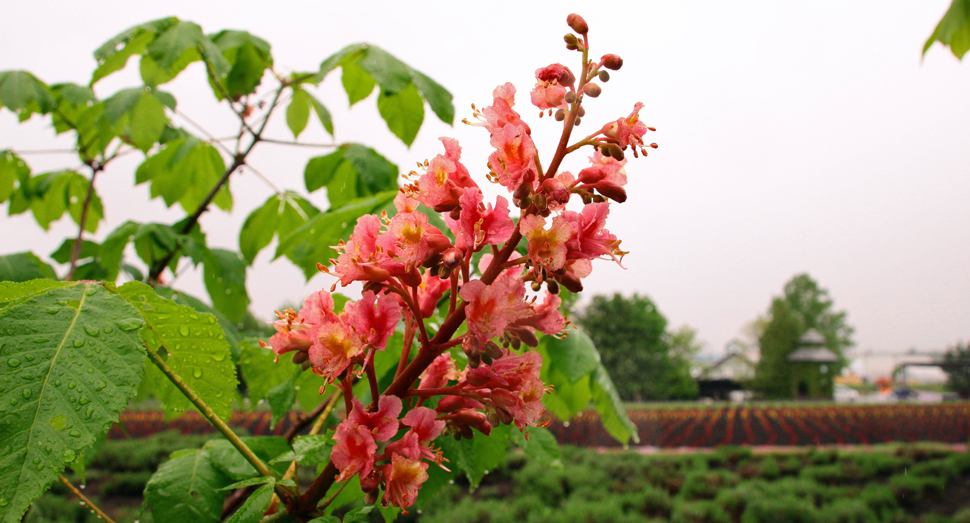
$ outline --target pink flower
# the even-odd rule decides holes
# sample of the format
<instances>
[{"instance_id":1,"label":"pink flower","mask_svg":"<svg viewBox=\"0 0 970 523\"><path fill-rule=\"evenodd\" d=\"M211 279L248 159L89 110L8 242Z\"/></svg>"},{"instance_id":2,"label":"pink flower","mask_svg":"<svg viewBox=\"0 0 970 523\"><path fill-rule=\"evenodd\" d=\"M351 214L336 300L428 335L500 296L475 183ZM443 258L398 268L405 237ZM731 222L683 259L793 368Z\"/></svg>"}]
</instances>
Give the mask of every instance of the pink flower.
<instances>
[{"instance_id":1,"label":"pink flower","mask_svg":"<svg viewBox=\"0 0 970 523\"><path fill-rule=\"evenodd\" d=\"M351 327L338 318L316 326L311 331L312 344L309 350L309 360L312 364L328 381L332 381L344 371L351 363L354 358L362 354L363 348L360 338Z\"/></svg>"},{"instance_id":2,"label":"pink flower","mask_svg":"<svg viewBox=\"0 0 970 523\"><path fill-rule=\"evenodd\" d=\"M380 282L385 280L392 274L398 275L406 272L403 264L393 260L385 253L377 249L377 241L380 236L381 222L380 217L373 215L364 215L359 218L347 244L334 247L341 253L335 262L335 272L340 278L342 285L346 286L355 281L369 281Z\"/></svg>"},{"instance_id":3,"label":"pink flower","mask_svg":"<svg viewBox=\"0 0 970 523\"><path fill-rule=\"evenodd\" d=\"M514 106L514 97L516 90L513 84L506 83L495 88L493 92L493 104L481 111L485 118L484 126L492 134L510 124L514 126L523 128L526 134L531 134L531 130L527 124L523 121L518 113L511 108Z\"/></svg>"},{"instance_id":4,"label":"pink flower","mask_svg":"<svg viewBox=\"0 0 970 523\"><path fill-rule=\"evenodd\" d=\"M498 195L494 209L490 203L486 206L483 202L483 194L479 189L465 191L460 200L461 206L460 218L456 221L446 218L449 227L456 236L456 246L460 249L466 249L476 252L486 245L496 245L508 241L514 229L514 224L508 209L508 200Z\"/></svg>"},{"instance_id":5,"label":"pink flower","mask_svg":"<svg viewBox=\"0 0 970 523\"><path fill-rule=\"evenodd\" d=\"M362 339L364 344L373 346L378 350L383 350L389 338L393 333L402 315L400 306L395 297L383 295L378 298L376 294L371 291L364 291L360 300L355 303L350 302L345 305L346 320Z\"/></svg>"},{"instance_id":6,"label":"pink flower","mask_svg":"<svg viewBox=\"0 0 970 523\"><path fill-rule=\"evenodd\" d=\"M381 396L378 403L378 410L372 413L368 412L358 399L354 398L352 410L346 421L367 428L368 432L378 441L387 441L397 433L399 425L398 417L402 409L402 403L399 397L393 396Z\"/></svg>"},{"instance_id":7,"label":"pink flower","mask_svg":"<svg viewBox=\"0 0 970 523\"><path fill-rule=\"evenodd\" d=\"M441 388L447 385L448 381L457 379L459 375L458 370L450 353L446 352L436 358L428 367L422 375L420 384L418 388L420 390Z\"/></svg>"},{"instance_id":8,"label":"pink flower","mask_svg":"<svg viewBox=\"0 0 970 523\"><path fill-rule=\"evenodd\" d=\"M431 275L431 271L424 271L421 282L418 286L418 307L423 318L428 318L432 316L437 307L438 301L450 287L450 281Z\"/></svg>"},{"instance_id":9,"label":"pink flower","mask_svg":"<svg viewBox=\"0 0 970 523\"><path fill-rule=\"evenodd\" d=\"M306 323L304 319L291 309L282 312L276 311L279 319L270 323L279 331L270 338L268 346L277 356L292 351L307 351L312 343L309 337L309 332L312 326ZM267 344L260 342L265 349Z\"/></svg>"},{"instance_id":10,"label":"pink flower","mask_svg":"<svg viewBox=\"0 0 970 523\"><path fill-rule=\"evenodd\" d=\"M560 269L566 261L567 249L567 242L574 234L574 228L570 221L561 216L554 217L550 229L545 230L546 221L543 217L536 215L528 215L519 221L520 232L528 239L527 249L530 257L535 265L554 271Z\"/></svg>"},{"instance_id":11,"label":"pink flower","mask_svg":"<svg viewBox=\"0 0 970 523\"><path fill-rule=\"evenodd\" d=\"M525 283L518 275L501 275L490 285L486 285L478 279L470 281L461 288L460 295L467 303L466 312L469 331L479 340L483 342L502 334L508 324L530 314L530 306L523 301L525 296Z\"/></svg>"},{"instance_id":12,"label":"pink flower","mask_svg":"<svg viewBox=\"0 0 970 523\"><path fill-rule=\"evenodd\" d=\"M339 482L347 480L359 473L361 477L367 476L373 468L377 446L373 436L366 426L363 426L344 420L338 427L334 435L335 444L331 453L331 460L340 473L336 480Z\"/></svg>"},{"instance_id":13,"label":"pink flower","mask_svg":"<svg viewBox=\"0 0 970 523\"><path fill-rule=\"evenodd\" d=\"M624 186L628 182L624 166L628 160L617 160L611 157L602 155L598 150L591 159L592 166L579 171L578 180L582 188L596 190L603 195L621 203L625 201L627 197Z\"/></svg>"},{"instance_id":14,"label":"pink flower","mask_svg":"<svg viewBox=\"0 0 970 523\"><path fill-rule=\"evenodd\" d=\"M428 478L427 470L428 464L416 459L407 458L395 453L391 459L391 463L384 465L383 472L386 483L386 489L383 498L384 503L388 503L401 508L405 508L414 504L420 487Z\"/></svg>"},{"instance_id":15,"label":"pink flower","mask_svg":"<svg viewBox=\"0 0 970 523\"><path fill-rule=\"evenodd\" d=\"M623 148L630 145L636 148L644 145L642 138L648 130L648 127L639 120L639 112L643 107L643 103L637 102L633 110L628 117L619 119L614 122L605 125L602 130L605 135L616 140L619 146Z\"/></svg>"},{"instance_id":16,"label":"pink flower","mask_svg":"<svg viewBox=\"0 0 970 523\"><path fill-rule=\"evenodd\" d=\"M537 82L531 93L531 102L541 110L567 108L564 98L566 91L566 86L572 86L575 78L569 69L560 64L554 64L536 70Z\"/></svg>"},{"instance_id":17,"label":"pink flower","mask_svg":"<svg viewBox=\"0 0 970 523\"><path fill-rule=\"evenodd\" d=\"M616 237L604 228L606 218L609 213L609 203L603 202L587 204L581 213L567 211L562 214L563 219L573 224L573 233L566 244L569 258L580 258L591 259L609 255L616 261L618 256L622 259L623 252L618 250L619 242Z\"/></svg>"},{"instance_id":18,"label":"pink flower","mask_svg":"<svg viewBox=\"0 0 970 523\"><path fill-rule=\"evenodd\" d=\"M409 271L422 264L433 255L440 253L452 246L450 240L435 227L429 224L428 218L425 214L418 212L398 213L387 225L387 232L379 237L376 243L381 248L395 261L404 264L405 270Z\"/></svg>"},{"instance_id":19,"label":"pink flower","mask_svg":"<svg viewBox=\"0 0 970 523\"><path fill-rule=\"evenodd\" d=\"M554 275L556 280L570 291L578 293L584 289L581 280L589 275L592 270L592 262L588 259L582 258L580 259L568 259L564 266L563 273Z\"/></svg>"},{"instance_id":20,"label":"pink flower","mask_svg":"<svg viewBox=\"0 0 970 523\"><path fill-rule=\"evenodd\" d=\"M497 149L489 158L489 166L495 174L499 183L513 192L522 183L534 183L537 177L537 168L535 164L536 148L525 127L507 124L503 127L495 130L492 134L490 144Z\"/></svg>"},{"instance_id":21,"label":"pink flower","mask_svg":"<svg viewBox=\"0 0 970 523\"><path fill-rule=\"evenodd\" d=\"M400 190L395 197L394 202L395 209L400 213L403 212L413 212L417 210L420 203L418 200L410 197L406 194L404 190Z\"/></svg>"},{"instance_id":22,"label":"pink flower","mask_svg":"<svg viewBox=\"0 0 970 523\"><path fill-rule=\"evenodd\" d=\"M518 428L522 429L527 425L535 425L544 412L541 403L541 399L545 392L545 387L539 376L542 363L541 355L535 351L527 351L521 355L516 355L504 350L504 355L489 366L483 365L468 371L466 380L473 385L490 389L489 400L494 407L501 409L509 414Z\"/></svg>"},{"instance_id":23,"label":"pink flower","mask_svg":"<svg viewBox=\"0 0 970 523\"><path fill-rule=\"evenodd\" d=\"M409 411L402 420L401 423L410 427L413 432L417 435L418 439L422 445L427 445L440 435L446 424L445 422L436 420L437 414L435 410L425 407L417 407Z\"/></svg>"},{"instance_id":24,"label":"pink flower","mask_svg":"<svg viewBox=\"0 0 970 523\"><path fill-rule=\"evenodd\" d=\"M565 327L566 323L565 319L559 309L562 302L559 296L546 292L542 302L533 305L534 314L516 322L514 326L533 328L545 334L553 335L562 331Z\"/></svg>"},{"instance_id":25,"label":"pink flower","mask_svg":"<svg viewBox=\"0 0 970 523\"><path fill-rule=\"evenodd\" d=\"M428 165L426 173L419 178L417 184L418 190L417 197L425 206L440 212L448 211L458 205L458 201L464 189L479 187L470 176L468 171L460 162L461 148L456 140L444 137L439 138L445 146L445 154L436 156Z\"/></svg>"}]
</instances>

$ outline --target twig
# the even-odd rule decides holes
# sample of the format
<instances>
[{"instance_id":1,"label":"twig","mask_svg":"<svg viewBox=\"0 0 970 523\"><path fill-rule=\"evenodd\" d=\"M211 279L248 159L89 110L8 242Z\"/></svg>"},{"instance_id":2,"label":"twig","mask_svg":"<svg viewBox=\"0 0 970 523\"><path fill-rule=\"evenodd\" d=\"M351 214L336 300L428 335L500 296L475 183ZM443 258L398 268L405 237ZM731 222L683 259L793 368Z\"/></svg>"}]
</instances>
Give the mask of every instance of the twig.
<instances>
[{"instance_id":1,"label":"twig","mask_svg":"<svg viewBox=\"0 0 970 523\"><path fill-rule=\"evenodd\" d=\"M35 154L39 155L54 154L75 154L78 152L73 149L33 149L31 150L11 150L11 152L17 155L31 155Z\"/></svg>"},{"instance_id":2,"label":"twig","mask_svg":"<svg viewBox=\"0 0 970 523\"><path fill-rule=\"evenodd\" d=\"M66 485L76 496L102 519L107 523L116 523L112 519L88 498L83 494L66 478L62 475L59 475L60 481Z\"/></svg>"},{"instance_id":3,"label":"twig","mask_svg":"<svg viewBox=\"0 0 970 523\"><path fill-rule=\"evenodd\" d=\"M70 259L70 269L64 281L73 281L74 275L81 250L88 214L89 207L93 197L95 181L98 173L103 169L103 165L89 163L92 173L91 178L82 207L79 222L79 232L73 247Z\"/></svg>"},{"instance_id":4,"label":"twig","mask_svg":"<svg viewBox=\"0 0 970 523\"><path fill-rule=\"evenodd\" d=\"M326 418L332 409L340 392L338 391L333 393L324 401L308 414L303 416L295 423L290 427L284 435L288 442L292 442L293 438L297 435L308 425L320 418Z\"/></svg>"},{"instance_id":5,"label":"twig","mask_svg":"<svg viewBox=\"0 0 970 523\"><path fill-rule=\"evenodd\" d=\"M335 148L339 145L335 143L328 144L314 143L308 143L292 141L280 140L269 138L263 138L262 141L268 143L283 145L303 147L324 148Z\"/></svg>"}]
</instances>

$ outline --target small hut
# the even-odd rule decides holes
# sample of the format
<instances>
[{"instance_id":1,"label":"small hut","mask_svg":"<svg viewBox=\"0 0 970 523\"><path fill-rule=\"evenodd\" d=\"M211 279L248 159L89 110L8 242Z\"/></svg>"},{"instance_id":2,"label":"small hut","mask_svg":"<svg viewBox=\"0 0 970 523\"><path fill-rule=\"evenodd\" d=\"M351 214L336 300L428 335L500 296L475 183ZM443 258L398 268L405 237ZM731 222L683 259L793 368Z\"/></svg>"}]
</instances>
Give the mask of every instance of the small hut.
<instances>
[{"instance_id":1,"label":"small hut","mask_svg":"<svg viewBox=\"0 0 970 523\"><path fill-rule=\"evenodd\" d=\"M799 339L799 348L794 351L787 357L787 361L791 364L794 388L793 393L794 397L801 399L820 399L831 400L833 396L833 383L835 364L839 362L839 357L829 349L825 348L825 338L814 329L809 331Z\"/></svg>"}]
</instances>

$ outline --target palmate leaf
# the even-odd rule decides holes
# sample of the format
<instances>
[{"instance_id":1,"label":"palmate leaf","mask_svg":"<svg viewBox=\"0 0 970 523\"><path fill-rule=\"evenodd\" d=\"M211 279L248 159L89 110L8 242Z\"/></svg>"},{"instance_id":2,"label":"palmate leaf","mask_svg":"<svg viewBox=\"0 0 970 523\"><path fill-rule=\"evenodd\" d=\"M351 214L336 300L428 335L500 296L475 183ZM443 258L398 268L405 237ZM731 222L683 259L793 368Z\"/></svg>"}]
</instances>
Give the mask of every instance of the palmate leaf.
<instances>
[{"instance_id":1,"label":"palmate leaf","mask_svg":"<svg viewBox=\"0 0 970 523\"><path fill-rule=\"evenodd\" d=\"M166 364L219 416L227 419L231 412L231 404L237 384L235 368L230 355L230 348L220 327L212 315L199 313L191 308L160 297L147 285L137 282L130 282L118 288L117 292L137 309L147 323L141 337L152 349L157 351L164 347L167 354ZM148 365L145 379L151 379L152 392L164 405L168 415L178 415L195 407L154 365Z\"/></svg>"},{"instance_id":2,"label":"palmate leaf","mask_svg":"<svg viewBox=\"0 0 970 523\"><path fill-rule=\"evenodd\" d=\"M0 154L0 203L9 199L14 193L16 186L28 183L30 175L30 169L22 159L10 151L2 151Z\"/></svg>"},{"instance_id":3,"label":"palmate leaf","mask_svg":"<svg viewBox=\"0 0 970 523\"><path fill-rule=\"evenodd\" d=\"M501 464L504 460L510 437L510 430L519 430L509 425L500 425L493 428L489 436L485 436L475 431L475 438L456 441L447 437L440 438L434 441L441 445L445 457L468 477L471 491L477 487L486 473Z\"/></svg>"},{"instance_id":4,"label":"palmate leaf","mask_svg":"<svg viewBox=\"0 0 970 523\"><path fill-rule=\"evenodd\" d=\"M572 330L564 340L549 336L543 337L537 349L543 358L541 377L544 382L553 385L553 391L543 396L543 405L561 419L567 420L588 407L591 401L600 415L605 428L612 436L625 445L631 440L639 441L636 427L626 414L625 409L591 339L581 330Z\"/></svg>"},{"instance_id":5,"label":"palmate leaf","mask_svg":"<svg viewBox=\"0 0 970 523\"><path fill-rule=\"evenodd\" d=\"M218 100L223 100L223 91L231 97L243 96L254 93L260 83L266 69L273 64L270 44L264 40L247 32L232 30L224 30L209 37L214 47L220 52L228 67L224 76L220 76L222 89L212 86ZM211 61L210 57L206 56L207 61Z\"/></svg>"},{"instance_id":6,"label":"palmate leaf","mask_svg":"<svg viewBox=\"0 0 970 523\"><path fill-rule=\"evenodd\" d=\"M332 248L339 240L348 238L360 216L378 211L392 202L397 193L397 190L379 193L369 197L357 199L335 210L319 214L281 240L276 253L277 257L284 255L301 268L308 279L317 273L316 263L325 263L331 258L336 257L336 251Z\"/></svg>"},{"instance_id":7,"label":"palmate leaf","mask_svg":"<svg viewBox=\"0 0 970 523\"><path fill-rule=\"evenodd\" d=\"M414 84L410 84L405 88L395 93L382 92L379 96L377 103L379 112L391 131L403 142L409 146L413 143L424 119L424 104Z\"/></svg>"},{"instance_id":8,"label":"palmate leaf","mask_svg":"<svg viewBox=\"0 0 970 523\"><path fill-rule=\"evenodd\" d=\"M38 258L37 256L29 252L23 252L0 256L0 281L20 282L24 282L41 278L56 279L56 275L52 267Z\"/></svg>"},{"instance_id":9,"label":"palmate leaf","mask_svg":"<svg viewBox=\"0 0 970 523\"><path fill-rule=\"evenodd\" d=\"M305 183L308 191L312 192L322 187L327 187L327 196L332 208L339 207L356 198L367 196L386 191L397 190L398 167L371 148L359 144L351 143L342 145L334 152L324 156L311 158L305 169Z\"/></svg>"},{"instance_id":10,"label":"palmate leaf","mask_svg":"<svg viewBox=\"0 0 970 523\"><path fill-rule=\"evenodd\" d=\"M218 182L226 170L225 162L213 146L193 136L180 138L166 144L164 149L148 158L136 169L136 184L151 182L150 194L153 198L161 196L168 207L178 202L188 214L195 212ZM232 199L227 183L212 202L222 209L229 211L232 207Z\"/></svg>"},{"instance_id":11,"label":"palmate leaf","mask_svg":"<svg viewBox=\"0 0 970 523\"><path fill-rule=\"evenodd\" d=\"M246 288L246 263L239 253L223 249L210 249L203 262L204 267L203 274L205 285L214 307L232 321L238 323L242 321L247 313L250 300Z\"/></svg>"},{"instance_id":12,"label":"palmate leaf","mask_svg":"<svg viewBox=\"0 0 970 523\"><path fill-rule=\"evenodd\" d=\"M207 449L174 452L169 461L162 464L146 485L144 493L144 504L150 508L154 521L160 521L203 523L219 523L225 495L220 489L231 483L231 479L215 467Z\"/></svg>"},{"instance_id":13,"label":"palmate leaf","mask_svg":"<svg viewBox=\"0 0 970 523\"><path fill-rule=\"evenodd\" d=\"M259 523L268 507L273 496L274 490L274 485L268 484L262 486L255 491L245 502L225 523Z\"/></svg>"},{"instance_id":14,"label":"palmate leaf","mask_svg":"<svg viewBox=\"0 0 970 523\"><path fill-rule=\"evenodd\" d=\"M35 285L31 284L0 284L0 295L12 300L0 311L0 330L3 334L0 356L0 470L0 523L19 522L26 508L50 485L67 463L73 462L83 450L93 444L117 418L137 389L145 356L137 331L144 323L137 310L96 283Z\"/></svg>"},{"instance_id":15,"label":"palmate leaf","mask_svg":"<svg viewBox=\"0 0 970 523\"><path fill-rule=\"evenodd\" d=\"M25 71L2 71L0 75L0 106L4 106L15 113L19 113L34 104L40 112L47 113L55 108L54 99L48 86L31 74Z\"/></svg>"},{"instance_id":16,"label":"palmate leaf","mask_svg":"<svg viewBox=\"0 0 970 523\"><path fill-rule=\"evenodd\" d=\"M257 254L271 242L274 237L284 238L311 218L321 212L306 199L291 191L286 191L270 197L263 205L252 212L243 223L239 238L240 250L247 262L252 264Z\"/></svg>"},{"instance_id":17,"label":"palmate leaf","mask_svg":"<svg viewBox=\"0 0 970 523\"><path fill-rule=\"evenodd\" d=\"M130 28L109 40L94 52L94 56L97 61L98 66L92 76L91 85L108 75L124 68L130 57L144 52L148 44L152 42L159 33L164 31L176 24L179 20L173 16L141 24Z\"/></svg>"},{"instance_id":18,"label":"palmate leaf","mask_svg":"<svg viewBox=\"0 0 970 523\"><path fill-rule=\"evenodd\" d=\"M924 45L923 54L925 55L934 42L938 41L945 46L949 47L954 55L960 60L970 48L970 0L953 0L948 10Z\"/></svg>"}]
</instances>

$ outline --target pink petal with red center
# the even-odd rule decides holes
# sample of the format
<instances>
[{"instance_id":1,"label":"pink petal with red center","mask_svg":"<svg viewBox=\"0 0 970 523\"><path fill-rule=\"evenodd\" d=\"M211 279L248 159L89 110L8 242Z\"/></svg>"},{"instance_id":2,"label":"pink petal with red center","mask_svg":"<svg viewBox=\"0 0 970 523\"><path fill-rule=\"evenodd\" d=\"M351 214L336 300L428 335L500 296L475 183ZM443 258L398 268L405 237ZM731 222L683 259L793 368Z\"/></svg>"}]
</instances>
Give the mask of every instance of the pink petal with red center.
<instances>
[{"instance_id":1,"label":"pink petal with red center","mask_svg":"<svg viewBox=\"0 0 970 523\"><path fill-rule=\"evenodd\" d=\"M368 412L358 399L354 398L353 403L353 408L347 419L354 423L367 427L377 441L387 441L397 433L399 425L398 417L402 409L402 403L399 397L393 396L382 396L378 403L378 410L372 413Z\"/></svg>"},{"instance_id":2,"label":"pink petal with red center","mask_svg":"<svg viewBox=\"0 0 970 523\"><path fill-rule=\"evenodd\" d=\"M386 485L386 489L383 499L385 503L389 503L401 508L405 508L414 504L420 487L428 478L427 470L428 464L416 459L410 459L394 453L389 464L384 465L383 470Z\"/></svg>"},{"instance_id":3,"label":"pink petal with red center","mask_svg":"<svg viewBox=\"0 0 970 523\"><path fill-rule=\"evenodd\" d=\"M337 479L338 482L347 480L359 473L363 477L368 475L373 467L377 445L371 433L366 427L357 425L345 419L338 427L334 436L336 443L331 453L331 459L335 467L341 472Z\"/></svg>"},{"instance_id":4,"label":"pink petal with red center","mask_svg":"<svg viewBox=\"0 0 970 523\"><path fill-rule=\"evenodd\" d=\"M350 302L345 305L345 309L347 321L356 332L369 344L379 350L383 350L402 316L401 307L394 297L387 295L381 295L379 299L373 291L365 291L360 300L355 303Z\"/></svg>"}]
</instances>

